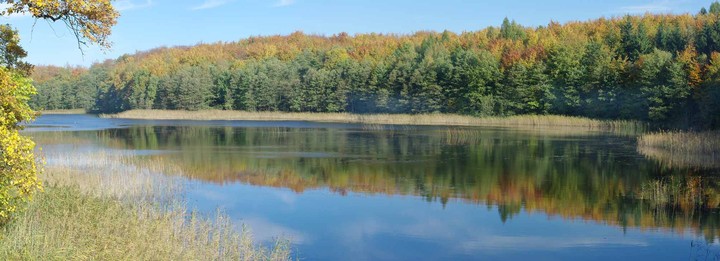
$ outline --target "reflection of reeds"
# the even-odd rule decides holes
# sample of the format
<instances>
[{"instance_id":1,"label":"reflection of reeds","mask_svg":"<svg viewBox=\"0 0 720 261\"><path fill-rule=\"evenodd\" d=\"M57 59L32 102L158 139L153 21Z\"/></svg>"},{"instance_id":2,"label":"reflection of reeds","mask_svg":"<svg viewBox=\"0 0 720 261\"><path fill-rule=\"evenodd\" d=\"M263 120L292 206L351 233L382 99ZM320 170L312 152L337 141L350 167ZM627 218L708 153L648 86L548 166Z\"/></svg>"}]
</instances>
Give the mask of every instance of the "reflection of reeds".
<instances>
[{"instance_id":1,"label":"reflection of reeds","mask_svg":"<svg viewBox=\"0 0 720 261\"><path fill-rule=\"evenodd\" d=\"M462 145L475 144L479 142L482 138L480 130L474 129L466 129L455 128L444 131L445 137L445 143L451 145Z\"/></svg>"},{"instance_id":2,"label":"reflection of reeds","mask_svg":"<svg viewBox=\"0 0 720 261\"><path fill-rule=\"evenodd\" d=\"M157 175L151 167L152 163L134 160L128 155L94 154L66 154L64 158L54 159L55 165L51 165L45 173L46 191L37 196L14 222L0 230L0 260L7 260L172 260L289 260L289 248L287 242L281 241L271 250L256 247L249 232L245 229L239 233L230 219L221 214L209 219L187 211L177 197L180 188L177 177Z\"/></svg>"},{"instance_id":3,"label":"reflection of reeds","mask_svg":"<svg viewBox=\"0 0 720 261\"><path fill-rule=\"evenodd\" d=\"M524 115L505 117L478 117L450 114L418 114L414 115L404 114L360 114L338 113L300 113L266 112L226 111L218 110L194 111L167 110L133 110L110 115L101 115L102 117L117 118L142 119L205 120L250 120L273 121L304 121L335 122L402 125L436 125L459 126L550 126L556 128L583 128L587 129L629 132L641 131L646 127L643 123L632 121L615 121L597 120L579 117L548 115Z\"/></svg>"},{"instance_id":4,"label":"reflection of reeds","mask_svg":"<svg viewBox=\"0 0 720 261\"><path fill-rule=\"evenodd\" d=\"M406 125L396 126L398 125L382 124L364 124L360 127L365 131L379 131L392 132L405 131L409 131L416 130L417 128L413 126Z\"/></svg>"},{"instance_id":5,"label":"reflection of reeds","mask_svg":"<svg viewBox=\"0 0 720 261\"><path fill-rule=\"evenodd\" d=\"M707 202L703 184L703 177L691 177L683 178L671 176L670 177L658 180L652 180L642 185L637 193L637 198L650 203L654 206L661 207L680 207L687 211L697 206L701 206Z\"/></svg>"},{"instance_id":6,"label":"reflection of reeds","mask_svg":"<svg viewBox=\"0 0 720 261\"><path fill-rule=\"evenodd\" d=\"M716 241L718 230L714 223L716 212L720 205L720 194L718 190L720 184L718 178L697 176L670 176L645 182L635 194L635 198L640 200L652 213L651 217L653 222L669 225L672 229L682 232L685 226L689 223L695 228L698 235L703 235L708 241Z\"/></svg>"},{"instance_id":7,"label":"reflection of reeds","mask_svg":"<svg viewBox=\"0 0 720 261\"><path fill-rule=\"evenodd\" d=\"M647 134L643 135L638 138L638 151L647 157L658 160L663 164L671 167L675 166L684 167L697 167L714 168L720 166L720 132L714 131L708 132L663 132Z\"/></svg>"},{"instance_id":8,"label":"reflection of reeds","mask_svg":"<svg viewBox=\"0 0 720 261\"><path fill-rule=\"evenodd\" d=\"M679 167L720 168L720 154L716 153L708 154L702 154L683 152L678 152L660 148L653 147L639 146L638 151L646 157L657 161L662 165L670 168Z\"/></svg>"}]
</instances>

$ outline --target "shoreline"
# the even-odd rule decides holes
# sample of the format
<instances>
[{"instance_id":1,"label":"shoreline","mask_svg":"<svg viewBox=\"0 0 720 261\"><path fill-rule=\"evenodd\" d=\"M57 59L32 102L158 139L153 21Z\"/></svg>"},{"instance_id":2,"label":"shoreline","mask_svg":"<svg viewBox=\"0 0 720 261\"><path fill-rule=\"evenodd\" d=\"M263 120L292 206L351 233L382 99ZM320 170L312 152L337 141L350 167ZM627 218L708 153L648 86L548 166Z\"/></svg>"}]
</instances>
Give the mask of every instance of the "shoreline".
<instances>
[{"instance_id":1,"label":"shoreline","mask_svg":"<svg viewBox=\"0 0 720 261\"><path fill-rule=\"evenodd\" d=\"M189 111L179 110L132 110L114 114L99 114L104 118L159 120L196 120L200 121L219 120L273 121L302 121L344 123L403 125L454 126L476 126L499 127L527 126L536 127L582 128L589 130L618 131L640 131L646 129L646 124L638 121L612 120L601 120L571 116L547 115L522 115L503 117L477 117L453 114L367 114L333 113L281 112L257 112L214 110Z\"/></svg>"},{"instance_id":2,"label":"shoreline","mask_svg":"<svg viewBox=\"0 0 720 261\"><path fill-rule=\"evenodd\" d=\"M637 149L639 153L649 158L655 159L670 166L716 168L720 167L720 131L703 131L699 132L685 131L676 131L672 132L662 132L650 133L642 135L637 138Z\"/></svg>"},{"instance_id":3,"label":"shoreline","mask_svg":"<svg viewBox=\"0 0 720 261\"><path fill-rule=\"evenodd\" d=\"M40 115L51 115L70 114L87 114L87 111L84 109L60 109L58 110L41 110L36 112Z\"/></svg>"},{"instance_id":4,"label":"shoreline","mask_svg":"<svg viewBox=\"0 0 720 261\"><path fill-rule=\"evenodd\" d=\"M10 223L0 229L0 260L113 260L120 256L128 260L268 260L279 261L292 260L291 241L279 238L267 246L255 241L250 230L244 226L240 230L231 219L219 210L216 214L202 213L187 207L187 202L182 198L183 186L174 174L172 166L157 166L151 162L142 161L132 156L119 156L103 153L84 153L72 151L54 156L58 163L47 167L41 176L45 188L34 195L34 199L21 205L21 209ZM77 162L92 162L88 166Z\"/></svg>"}]
</instances>

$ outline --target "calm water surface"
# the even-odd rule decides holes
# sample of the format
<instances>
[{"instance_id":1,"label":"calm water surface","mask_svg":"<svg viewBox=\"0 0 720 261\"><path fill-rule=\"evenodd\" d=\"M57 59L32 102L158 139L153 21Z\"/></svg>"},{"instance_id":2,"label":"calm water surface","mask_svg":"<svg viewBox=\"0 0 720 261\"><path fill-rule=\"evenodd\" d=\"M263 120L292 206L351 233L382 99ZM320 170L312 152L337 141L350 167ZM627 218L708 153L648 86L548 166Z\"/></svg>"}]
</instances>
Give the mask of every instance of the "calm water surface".
<instances>
[{"instance_id":1,"label":"calm water surface","mask_svg":"<svg viewBox=\"0 0 720 261\"><path fill-rule=\"evenodd\" d=\"M486 128L396 126L292 122L220 121L151 121L104 119L86 115L47 115L41 117L26 130L41 146L49 164L53 164L52 155L81 152L124 152L178 166L187 180L187 197L192 207L208 214L222 208L238 225L247 224L259 241L269 243L279 236L292 239L294 254L301 260L512 260L521 259L544 260L572 259L591 260L620 259L662 260L715 259L720 252L716 243L720 226L720 215L716 207L720 201L720 187L714 178L720 170L700 166L674 166L642 155L636 150L635 137L611 135L606 133L559 130L522 130ZM659 182L669 182L702 199L702 206L677 201L642 199Z\"/></svg>"}]
</instances>

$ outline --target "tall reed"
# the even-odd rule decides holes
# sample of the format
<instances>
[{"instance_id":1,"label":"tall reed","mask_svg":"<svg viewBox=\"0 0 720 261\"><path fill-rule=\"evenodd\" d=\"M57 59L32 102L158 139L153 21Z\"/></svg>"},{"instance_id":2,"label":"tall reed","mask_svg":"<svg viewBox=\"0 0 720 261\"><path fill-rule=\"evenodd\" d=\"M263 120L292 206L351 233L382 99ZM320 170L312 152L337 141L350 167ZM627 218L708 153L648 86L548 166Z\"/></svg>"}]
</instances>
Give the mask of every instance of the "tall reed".
<instances>
[{"instance_id":1,"label":"tall reed","mask_svg":"<svg viewBox=\"0 0 720 261\"><path fill-rule=\"evenodd\" d=\"M677 152L708 153L720 153L720 131L695 132L680 131L676 132L661 132L646 134L639 137L638 142L639 146L661 148Z\"/></svg>"},{"instance_id":2,"label":"tall reed","mask_svg":"<svg viewBox=\"0 0 720 261\"><path fill-rule=\"evenodd\" d=\"M592 130L638 132L647 128L644 123L635 121L615 120L599 120L580 117L551 115L523 115L504 117L476 117L464 115L448 114L361 114L337 113L297 113L275 112L257 112L214 110L191 111L173 110L131 110L116 114L105 114L100 116L110 118L141 119L170 120L244 120L267 121L307 121L376 124L409 125L435 125L458 126L541 126L559 128L582 128Z\"/></svg>"},{"instance_id":3,"label":"tall reed","mask_svg":"<svg viewBox=\"0 0 720 261\"><path fill-rule=\"evenodd\" d=\"M243 227L239 232L236 226L226 215L219 213L209 218L187 210L178 196L182 188L179 178L157 173L158 168L134 159L128 155L72 153L52 156L53 164L49 166L43 177L47 188L32 201L15 221L0 229L0 260L286 260L290 259L290 244L285 240L277 240L270 249L256 245L249 230Z\"/></svg>"},{"instance_id":4,"label":"tall reed","mask_svg":"<svg viewBox=\"0 0 720 261\"><path fill-rule=\"evenodd\" d=\"M720 131L694 132L679 131L677 132L661 132L645 134L638 137L638 151L647 157L656 159L669 166L707 167L711 168L720 167Z\"/></svg>"}]
</instances>

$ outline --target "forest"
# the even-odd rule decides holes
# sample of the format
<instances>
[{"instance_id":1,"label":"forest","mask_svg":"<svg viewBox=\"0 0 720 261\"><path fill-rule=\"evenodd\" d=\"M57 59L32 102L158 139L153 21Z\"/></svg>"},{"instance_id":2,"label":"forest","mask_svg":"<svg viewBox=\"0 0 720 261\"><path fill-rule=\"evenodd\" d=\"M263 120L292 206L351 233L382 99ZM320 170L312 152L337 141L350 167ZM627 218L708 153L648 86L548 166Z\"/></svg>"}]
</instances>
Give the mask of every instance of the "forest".
<instances>
[{"instance_id":1,"label":"forest","mask_svg":"<svg viewBox=\"0 0 720 261\"><path fill-rule=\"evenodd\" d=\"M285 36L252 37L234 42L202 43L193 46L163 47L93 64L90 68L76 67L36 66L32 76L39 94L30 101L35 109L85 109L92 112L113 113L134 109L163 109L196 110L211 109L257 111L377 113L447 113L480 116L502 116L526 114L546 114L580 116L602 119L624 119L644 121L679 128L717 129L720 124L720 4L716 2L694 14L651 14L616 17L565 23L550 22L547 26L527 27L506 18L501 25L471 32L418 32L411 34L338 34L330 36L311 35L298 32Z\"/></svg>"}]
</instances>

